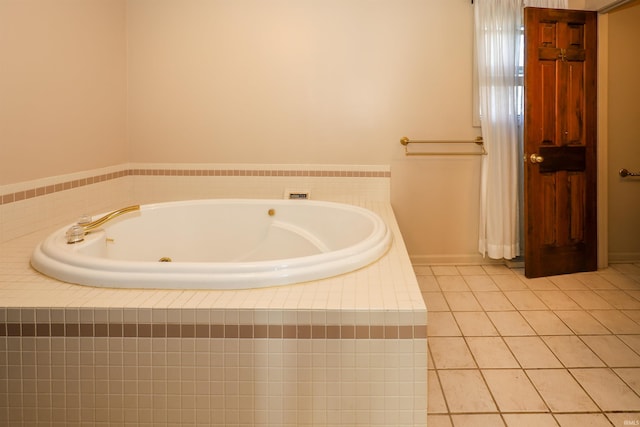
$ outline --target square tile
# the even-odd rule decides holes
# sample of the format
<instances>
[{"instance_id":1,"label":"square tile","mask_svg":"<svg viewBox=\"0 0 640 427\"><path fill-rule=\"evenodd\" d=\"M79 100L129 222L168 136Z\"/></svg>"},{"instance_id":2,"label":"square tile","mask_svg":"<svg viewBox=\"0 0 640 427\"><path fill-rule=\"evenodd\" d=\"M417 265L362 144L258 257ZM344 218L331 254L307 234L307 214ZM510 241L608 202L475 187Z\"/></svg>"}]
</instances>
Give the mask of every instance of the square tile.
<instances>
[{"instance_id":1,"label":"square tile","mask_svg":"<svg viewBox=\"0 0 640 427\"><path fill-rule=\"evenodd\" d=\"M557 427L558 424L551 414L503 414L503 417L508 427Z\"/></svg>"},{"instance_id":2,"label":"square tile","mask_svg":"<svg viewBox=\"0 0 640 427\"><path fill-rule=\"evenodd\" d=\"M548 410L546 406L525 374L524 370L518 369L496 369L494 370L483 370L482 373L495 400L501 412L544 412Z\"/></svg>"},{"instance_id":3,"label":"square tile","mask_svg":"<svg viewBox=\"0 0 640 427\"><path fill-rule=\"evenodd\" d=\"M569 335L573 332L551 311L522 311L521 314L533 328L538 335Z\"/></svg>"},{"instance_id":4,"label":"square tile","mask_svg":"<svg viewBox=\"0 0 640 427\"><path fill-rule=\"evenodd\" d=\"M559 361L539 337L504 337L505 342L509 347L522 367L526 369L531 368L560 368L563 366Z\"/></svg>"},{"instance_id":5,"label":"square tile","mask_svg":"<svg viewBox=\"0 0 640 427\"><path fill-rule=\"evenodd\" d=\"M478 370L442 370L438 372L441 383L443 392L450 411L453 413L459 413L470 412L474 413L483 412L496 412L497 408L486 385ZM469 396L475 396L471 400Z\"/></svg>"},{"instance_id":6,"label":"square tile","mask_svg":"<svg viewBox=\"0 0 640 427\"><path fill-rule=\"evenodd\" d=\"M611 425L607 419L603 414L556 414L554 415L561 427L611 427ZM617 426L622 424L615 424Z\"/></svg>"},{"instance_id":7,"label":"square tile","mask_svg":"<svg viewBox=\"0 0 640 427\"><path fill-rule=\"evenodd\" d=\"M480 368L518 368L520 366L501 337L466 337L466 341L477 363Z\"/></svg>"},{"instance_id":8,"label":"square tile","mask_svg":"<svg viewBox=\"0 0 640 427\"><path fill-rule=\"evenodd\" d=\"M504 427L505 425L502 419L499 414L458 414L450 416L452 417L454 427L476 427L480 426L487 427Z\"/></svg>"},{"instance_id":9,"label":"square tile","mask_svg":"<svg viewBox=\"0 0 640 427\"><path fill-rule=\"evenodd\" d=\"M429 313L427 332L429 337L436 336L461 336L461 332L457 325L451 312L435 312L433 313Z\"/></svg>"},{"instance_id":10,"label":"square tile","mask_svg":"<svg viewBox=\"0 0 640 427\"><path fill-rule=\"evenodd\" d=\"M632 368L618 368L613 370L629 387L637 393L635 394L640 394L640 367L636 367Z\"/></svg>"},{"instance_id":11,"label":"square tile","mask_svg":"<svg viewBox=\"0 0 640 427\"><path fill-rule=\"evenodd\" d=\"M527 374L538 391L540 393L552 412L591 412L598 411L598 408L578 383L567 370L561 369L542 369L538 370L526 370Z\"/></svg>"},{"instance_id":12,"label":"square tile","mask_svg":"<svg viewBox=\"0 0 640 427\"><path fill-rule=\"evenodd\" d=\"M464 336L495 336L499 335L493 324L484 312L454 312L453 314Z\"/></svg>"},{"instance_id":13,"label":"square tile","mask_svg":"<svg viewBox=\"0 0 640 427\"><path fill-rule=\"evenodd\" d=\"M571 373L602 410L607 411L635 411L640 410L640 399L612 370L604 368L596 369L572 369Z\"/></svg>"},{"instance_id":14,"label":"square tile","mask_svg":"<svg viewBox=\"0 0 640 427\"><path fill-rule=\"evenodd\" d=\"M485 311L504 311L515 310L515 307L511 303L506 297L503 292L499 291L490 291L486 292L476 292L475 295L480 304Z\"/></svg>"},{"instance_id":15,"label":"square tile","mask_svg":"<svg viewBox=\"0 0 640 427\"><path fill-rule=\"evenodd\" d=\"M574 333L579 335L586 334L608 334L611 332L606 328L592 316L588 312L582 311L555 311L555 313Z\"/></svg>"},{"instance_id":16,"label":"square tile","mask_svg":"<svg viewBox=\"0 0 640 427\"><path fill-rule=\"evenodd\" d=\"M441 275L439 276L435 276L437 282L440 288L443 292L455 292L470 291L470 289L466 283L462 276L456 275Z\"/></svg>"},{"instance_id":17,"label":"square tile","mask_svg":"<svg viewBox=\"0 0 640 427\"><path fill-rule=\"evenodd\" d=\"M451 311L446 301L442 292L433 292L422 292L423 298L425 302L428 312L441 311Z\"/></svg>"},{"instance_id":18,"label":"square tile","mask_svg":"<svg viewBox=\"0 0 640 427\"><path fill-rule=\"evenodd\" d=\"M452 311L476 311L483 309L475 298L473 293L469 291L470 292L442 292L448 304Z\"/></svg>"},{"instance_id":19,"label":"square tile","mask_svg":"<svg viewBox=\"0 0 640 427\"><path fill-rule=\"evenodd\" d=\"M436 369L467 368L476 368L476 365L469 349L465 341L462 337L433 337L428 340L428 344L431 351L432 359Z\"/></svg>"},{"instance_id":20,"label":"square tile","mask_svg":"<svg viewBox=\"0 0 640 427\"><path fill-rule=\"evenodd\" d=\"M585 291L573 290L566 290L566 294L577 303L585 310L606 309L612 309L615 307L612 306L605 300L593 291L589 290Z\"/></svg>"},{"instance_id":21,"label":"square tile","mask_svg":"<svg viewBox=\"0 0 640 427\"><path fill-rule=\"evenodd\" d=\"M521 291L505 291L504 294L514 306L517 310L544 310L549 309L536 295L533 291L529 290L523 290Z\"/></svg>"},{"instance_id":22,"label":"square tile","mask_svg":"<svg viewBox=\"0 0 640 427\"><path fill-rule=\"evenodd\" d=\"M627 292L620 290L596 290L595 292L601 297L614 307L618 309L636 310L640 310L640 301L634 298L630 298L630 296Z\"/></svg>"},{"instance_id":23,"label":"square tile","mask_svg":"<svg viewBox=\"0 0 640 427\"><path fill-rule=\"evenodd\" d=\"M640 325L635 322L618 310L591 310L589 313L608 329L615 334L640 334Z\"/></svg>"},{"instance_id":24,"label":"square tile","mask_svg":"<svg viewBox=\"0 0 640 427\"><path fill-rule=\"evenodd\" d=\"M428 408L427 410L429 414L444 414L448 412L438 377L435 371L429 369L428 374L427 384L428 388L427 396Z\"/></svg>"},{"instance_id":25,"label":"square tile","mask_svg":"<svg viewBox=\"0 0 640 427\"><path fill-rule=\"evenodd\" d=\"M561 362L564 366L569 368L578 367L601 367L605 366L604 362L579 338L575 336L547 336L542 338L547 345Z\"/></svg>"},{"instance_id":26,"label":"square tile","mask_svg":"<svg viewBox=\"0 0 640 427\"><path fill-rule=\"evenodd\" d=\"M432 415L430 411L427 415L427 425L430 427L452 427L451 419L449 415Z\"/></svg>"},{"instance_id":27,"label":"square tile","mask_svg":"<svg viewBox=\"0 0 640 427\"><path fill-rule=\"evenodd\" d=\"M499 275L491 276L500 290L505 291L523 290L527 290L528 288L518 276L514 274L507 275Z\"/></svg>"},{"instance_id":28,"label":"square tile","mask_svg":"<svg viewBox=\"0 0 640 427\"><path fill-rule=\"evenodd\" d=\"M499 332L503 336L514 336L535 335L535 332L529 325L519 312L515 311L506 311L504 312L488 312L487 314Z\"/></svg>"},{"instance_id":29,"label":"square tile","mask_svg":"<svg viewBox=\"0 0 640 427\"><path fill-rule=\"evenodd\" d=\"M581 307L574 301L566 295L563 291L557 290L543 290L541 291L535 291L535 293L546 305L548 307L553 310L572 310L581 309Z\"/></svg>"},{"instance_id":30,"label":"square tile","mask_svg":"<svg viewBox=\"0 0 640 427\"><path fill-rule=\"evenodd\" d=\"M469 287L473 291L499 291L499 289L495 283L491 276L485 275L470 275L468 276L463 276Z\"/></svg>"},{"instance_id":31,"label":"square tile","mask_svg":"<svg viewBox=\"0 0 640 427\"><path fill-rule=\"evenodd\" d=\"M611 335L600 335L598 336L582 336L581 338L598 356L603 361L610 367L635 367L640 366L640 356L636 353L622 341L618 337Z\"/></svg>"}]
</instances>

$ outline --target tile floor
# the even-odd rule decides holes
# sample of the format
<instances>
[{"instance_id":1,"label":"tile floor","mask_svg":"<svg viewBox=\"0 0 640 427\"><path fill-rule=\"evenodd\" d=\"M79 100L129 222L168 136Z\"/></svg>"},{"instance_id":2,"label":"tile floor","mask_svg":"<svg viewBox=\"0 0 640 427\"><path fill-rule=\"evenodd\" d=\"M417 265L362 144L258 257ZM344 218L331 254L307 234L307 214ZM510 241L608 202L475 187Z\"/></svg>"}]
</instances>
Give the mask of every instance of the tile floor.
<instances>
[{"instance_id":1,"label":"tile floor","mask_svg":"<svg viewBox=\"0 0 640 427\"><path fill-rule=\"evenodd\" d=\"M415 270L429 313L428 340L430 354L428 376L428 427L504 426L531 427L618 426L640 425L640 264L618 264L602 271L528 280L521 269L510 269L504 266L416 266Z\"/></svg>"}]
</instances>

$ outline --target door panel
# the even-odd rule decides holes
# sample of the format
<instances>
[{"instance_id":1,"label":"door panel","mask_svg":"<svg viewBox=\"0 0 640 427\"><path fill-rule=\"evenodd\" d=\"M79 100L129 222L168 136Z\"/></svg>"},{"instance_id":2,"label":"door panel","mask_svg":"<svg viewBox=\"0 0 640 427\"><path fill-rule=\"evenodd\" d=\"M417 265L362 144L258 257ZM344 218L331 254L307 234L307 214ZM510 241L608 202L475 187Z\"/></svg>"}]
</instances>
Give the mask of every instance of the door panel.
<instances>
[{"instance_id":1,"label":"door panel","mask_svg":"<svg viewBox=\"0 0 640 427\"><path fill-rule=\"evenodd\" d=\"M524 124L525 176L525 274L529 278L597 269L596 186L596 89L596 55L597 49L596 28L597 16L594 12L525 8L525 120Z\"/></svg>"}]
</instances>

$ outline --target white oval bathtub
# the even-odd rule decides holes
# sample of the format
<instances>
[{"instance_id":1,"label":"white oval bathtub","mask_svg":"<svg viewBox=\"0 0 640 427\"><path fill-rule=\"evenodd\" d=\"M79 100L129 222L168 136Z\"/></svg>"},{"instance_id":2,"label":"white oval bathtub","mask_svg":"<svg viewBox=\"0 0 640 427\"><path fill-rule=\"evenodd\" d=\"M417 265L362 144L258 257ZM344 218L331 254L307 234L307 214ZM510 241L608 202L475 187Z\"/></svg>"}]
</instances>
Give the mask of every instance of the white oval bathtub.
<instances>
[{"instance_id":1,"label":"white oval bathtub","mask_svg":"<svg viewBox=\"0 0 640 427\"><path fill-rule=\"evenodd\" d=\"M65 235L68 226L56 231L37 246L32 255L31 263L34 268L44 274L66 282L95 286L129 288L243 289L296 283L330 277L358 269L376 260L386 252L391 243L391 234L383 220L372 211L355 206L322 201L280 200L213 199L143 205L139 211L125 214L108 222L101 228L86 235L84 241L68 245Z\"/></svg>"}]
</instances>

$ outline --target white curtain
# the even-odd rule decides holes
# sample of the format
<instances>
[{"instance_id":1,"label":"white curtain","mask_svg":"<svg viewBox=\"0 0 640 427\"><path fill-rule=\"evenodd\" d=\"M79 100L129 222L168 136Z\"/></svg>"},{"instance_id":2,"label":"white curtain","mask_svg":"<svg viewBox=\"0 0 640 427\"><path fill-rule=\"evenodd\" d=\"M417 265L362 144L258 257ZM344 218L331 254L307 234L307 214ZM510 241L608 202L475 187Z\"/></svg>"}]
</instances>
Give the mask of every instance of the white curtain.
<instances>
[{"instance_id":1,"label":"white curtain","mask_svg":"<svg viewBox=\"0 0 640 427\"><path fill-rule=\"evenodd\" d=\"M522 178L520 163L522 156L522 128L520 124L522 110L522 82L519 77L521 64L522 22L523 7L567 8L567 0L476 0L474 9L475 15L475 41L479 107L482 132L488 154L483 159L481 175L481 192L479 226L479 251L485 256L496 259L511 259L520 255L521 209L519 189Z\"/></svg>"},{"instance_id":2,"label":"white curtain","mask_svg":"<svg viewBox=\"0 0 640 427\"><path fill-rule=\"evenodd\" d=\"M512 259L520 254L518 218L518 113L517 105L518 89L518 61L519 63L522 17L522 0L476 0L474 9L475 13L475 30L477 71L482 134L488 154L482 159L479 237L479 251L483 254L495 259Z\"/></svg>"}]
</instances>

